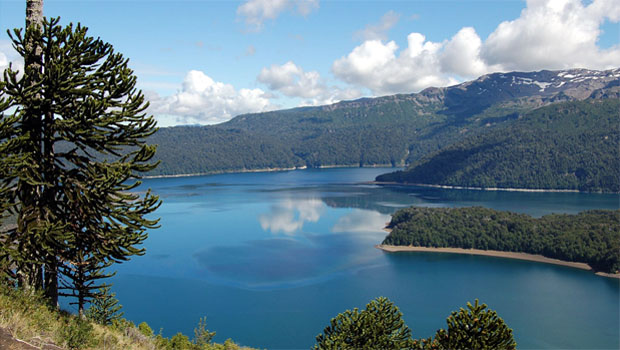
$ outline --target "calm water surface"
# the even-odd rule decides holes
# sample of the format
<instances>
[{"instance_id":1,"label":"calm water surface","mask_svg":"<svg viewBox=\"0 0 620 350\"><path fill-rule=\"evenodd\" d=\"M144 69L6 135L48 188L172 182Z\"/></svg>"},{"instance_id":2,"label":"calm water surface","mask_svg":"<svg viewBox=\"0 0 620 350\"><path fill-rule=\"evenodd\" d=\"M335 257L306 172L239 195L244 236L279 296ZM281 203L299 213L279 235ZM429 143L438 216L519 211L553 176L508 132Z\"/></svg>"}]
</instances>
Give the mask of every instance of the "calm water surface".
<instances>
[{"instance_id":1,"label":"calm water surface","mask_svg":"<svg viewBox=\"0 0 620 350\"><path fill-rule=\"evenodd\" d=\"M387 234L382 230L394 210L411 205L434 207L482 206L539 216L551 213L573 213L592 208L618 209L619 196L596 194L492 192L430 189L409 187L383 187L361 184L393 169L360 169L356 168L237 174L146 180L143 187L151 187L164 201L156 216L161 217L161 228L151 231L145 245L148 254L118 266L113 289L124 306L125 316L137 323L144 321L168 337L180 331L191 336L200 317L207 316L208 328L217 332L216 341L232 338L241 344L260 348L309 348L330 319L347 308L362 307L374 297L387 296L400 308L415 337L428 337L445 325L445 318L454 310L477 298L497 311L514 330L519 348L619 348L619 282L577 269L508 259L450 254L418 253L386 254L374 248Z\"/></svg>"}]
</instances>

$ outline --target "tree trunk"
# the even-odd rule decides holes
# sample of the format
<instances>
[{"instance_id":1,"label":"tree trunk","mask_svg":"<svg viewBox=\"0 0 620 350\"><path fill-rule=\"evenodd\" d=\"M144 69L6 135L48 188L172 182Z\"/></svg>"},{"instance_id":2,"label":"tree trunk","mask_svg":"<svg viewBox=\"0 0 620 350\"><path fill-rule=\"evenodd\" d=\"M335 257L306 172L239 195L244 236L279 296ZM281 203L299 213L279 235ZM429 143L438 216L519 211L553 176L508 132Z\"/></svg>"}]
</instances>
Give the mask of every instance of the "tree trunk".
<instances>
[{"instance_id":1,"label":"tree trunk","mask_svg":"<svg viewBox=\"0 0 620 350\"><path fill-rule=\"evenodd\" d=\"M36 84L42 69L42 48L38 46L33 38L33 29L37 30L42 30L43 16L43 0L26 0L26 29L25 38L27 51L24 58L25 68L25 74L24 78L31 86ZM26 133L28 130L35 138L29 147L28 152L33 152L35 161L40 160L40 142L42 122L41 110L26 107L26 111L27 115L24 119L22 127ZM28 262L23 265L18 273L18 282L21 287L32 291L39 290L43 287L44 283L42 264ZM25 206L37 208L38 197L42 194L40 186L32 185L25 182L26 181L18 180L18 190L23 198L28 198L29 203ZM18 229L22 237L28 236L27 227L24 222L23 211L18 217ZM42 252L32 246L33 251L27 253L27 259L33 259L32 254L42 254ZM44 219L39 216L38 220Z\"/></svg>"},{"instance_id":2,"label":"tree trunk","mask_svg":"<svg viewBox=\"0 0 620 350\"><path fill-rule=\"evenodd\" d=\"M45 269L45 277L44 281L45 295L48 299L50 304L54 307L59 308L58 299L58 265L56 257L52 257L51 261L46 264Z\"/></svg>"},{"instance_id":3,"label":"tree trunk","mask_svg":"<svg viewBox=\"0 0 620 350\"><path fill-rule=\"evenodd\" d=\"M43 0L26 0L26 29L31 25L35 25L40 28L42 24L43 20Z\"/></svg>"}]
</instances>

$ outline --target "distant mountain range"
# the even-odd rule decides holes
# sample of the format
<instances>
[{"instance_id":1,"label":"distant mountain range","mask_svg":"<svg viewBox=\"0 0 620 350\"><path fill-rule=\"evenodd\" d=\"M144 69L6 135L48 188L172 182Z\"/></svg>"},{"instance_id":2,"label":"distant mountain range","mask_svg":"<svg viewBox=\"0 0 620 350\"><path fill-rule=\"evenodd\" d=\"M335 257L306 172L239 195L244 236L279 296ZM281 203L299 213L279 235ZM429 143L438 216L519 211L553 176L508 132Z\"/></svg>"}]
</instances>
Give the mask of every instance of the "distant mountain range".
<instances>
[{"instance_id":1,"label":"distant mountain range","mask_svg":"<svg viewBox=\"0 0 620 350\"><path fill-rule=\"evenodd\" d=\"M162 128L148 141L159 145L156 157L162 163L151 175L227 172L261 169L337 166L403 166L416 163L424 157L471 137L507 127L532 110L552 104L589 99L620 99L620 69L601 71L573 69L560 71L493 73L465 83L445 88L429 88L417 93L345 101L326 106L297 108L270 112L240 115L225 123L209 126L185 126Z\"/></svg>"}]
</instances>

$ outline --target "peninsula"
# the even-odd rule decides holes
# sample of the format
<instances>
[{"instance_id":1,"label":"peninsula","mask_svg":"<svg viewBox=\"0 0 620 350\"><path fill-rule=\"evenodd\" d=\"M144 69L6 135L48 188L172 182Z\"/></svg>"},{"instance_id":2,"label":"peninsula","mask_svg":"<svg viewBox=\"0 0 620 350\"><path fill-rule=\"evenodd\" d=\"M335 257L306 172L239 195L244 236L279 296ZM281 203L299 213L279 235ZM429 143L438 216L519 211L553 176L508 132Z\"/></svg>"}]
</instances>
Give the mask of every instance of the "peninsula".
<instances>
[{"instance_id":1,"label":"peninsula","mask_svg":"<svg viewBox=\"0 0 620 350\"><path fill-rule=\"evenodd\" d=\"M533 218L527 215L478 207L462 208L424 208L413 207L397 211L388 225L389 234L378 248L388 252L403 251L420 251L471 254L511 258L556 264L591 270L609 277L619 277L618 271L620 266L620 211L598 210L585 211L576 215L558 214L547 215L540 218Z\"/></svg>"}]
</instances>

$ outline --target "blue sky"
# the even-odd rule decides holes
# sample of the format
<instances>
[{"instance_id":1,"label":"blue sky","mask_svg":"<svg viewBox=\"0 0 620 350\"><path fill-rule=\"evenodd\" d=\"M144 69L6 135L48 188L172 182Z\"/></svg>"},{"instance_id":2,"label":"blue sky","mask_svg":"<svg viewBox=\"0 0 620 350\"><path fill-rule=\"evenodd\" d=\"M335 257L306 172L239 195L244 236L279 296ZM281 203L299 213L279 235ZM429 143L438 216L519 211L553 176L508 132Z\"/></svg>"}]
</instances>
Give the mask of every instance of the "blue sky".
<instances>
[{"instance_id":1,"label":"blue sky","mask_svg":"<svg viewBox=\"0 0 620 350\"><path fill-rule=\"evenodd\" d=\"M211 124L225 121L239 114L299 106L324 104L361 97L416 92L430 86L447 86L497 71L578 68L605 69L620 66L620 0L443 1L252 0L242 1L63 1L45 0L44 14L49 17L61 16L63 24L80 22L89 28L89 33L113 44L116 50L125 55L138 76L139 85L151 102L151 111L162 126L185 124ZM20 61L10 47L6 29L24 26L25 1L0 0L0 70L12 60L19 67Z\"/></svg>"}]
</instances>

